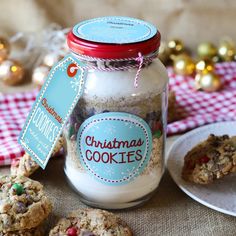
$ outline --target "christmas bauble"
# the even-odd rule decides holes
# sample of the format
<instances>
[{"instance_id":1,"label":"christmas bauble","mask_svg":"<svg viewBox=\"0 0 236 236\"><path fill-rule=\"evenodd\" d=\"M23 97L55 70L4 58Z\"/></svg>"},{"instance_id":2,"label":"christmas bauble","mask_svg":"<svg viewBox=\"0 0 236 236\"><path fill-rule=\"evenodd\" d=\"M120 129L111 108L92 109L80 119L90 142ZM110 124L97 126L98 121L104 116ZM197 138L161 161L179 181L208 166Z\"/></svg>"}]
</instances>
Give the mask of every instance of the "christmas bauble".
<instances>
[{"instance_id":1,"label":"christmas bauble","mask_svg":"<svg viewBox=\"0 0 236 236\"><path fill-rule=\"evenodd\" d=\"M18 62L13 60L4 60L0 65L0 80L2 80L5 84L10 85L15 85L21 82L22 82L24 75L24 69L22 65Z\"/></svg>"},{"instance_id":2,"label":"christmas bauble","mask_svg":"<svg viewBox=\"0 0 236 236\"><path fill-rule=\"evenodd\" d=\"M206 42L199 44L199 45L197 49L198 56L203 59L210 59L217 55L217 49L214 45L214 44L207 42Z\"/></svg>"},{"instance_id":3,"label":"christmas bauble","mask_svg":"<svg viewBox=\"0 0 236 236\"><path fill-rule=\"evenodd\" d=\"M164 42L162 41L159 48L158 57L162 62L163 64L167 64L167 63L169 59L169 52L166 42Z\"/></svg>"},{"instance_id":4,"label":"christmas bauble","mask_svg":"<svg viewBox=\"0 0 236 236\"><path fill-rule=\"evenodd\" d=\"M221 42L218 49L218 54L220 58L224 61L230 61L234 60L234 55L235 57L236 51L235 45L232 41L228 40L225 40Z\"/></svg>"},{"instance_id":5,"label":"christmas bauble","mask_svg":"<svg viewBox=\"0 0 236 236\"><path fill-rule=\"evenodd\" d=\"M50 70L50 67L43 65L37 67L33 70L32 77L32 81L37 85L40 87L44 84L46 78Z\"/></svg>"},{"instance_id":6,"label":"christmas bauble","mask_svg":"<svg viewBox=\"0 0 236 236\"><path fill-rule=\"evenodd\" d=\"M10 46L9 42L5 39L4 38L0 38L0 63L8 57L10 52Z\"/></svg>"},{"instance_id":7,"label":"christmas bauble","mask_svg":"<svg viewBox=\"0 0 236 236\"><path fill-rule=\"evenodd\" d=\"M213 63L217 63L222 61L221 60L219 56L217 55L215 56L211 58L213 59L211 59Z\"/></svg>"},{"instance_id":8,"label":"christmas bauble","mask_svg":"<svg viewBox=\"0 0 236 236\"><path fill-rule=\"evenodd\" d=\"M179 54L183 52L184 50L184 45L182 41L178 39L172 39L174 40L170 40L168 43L168 47L170 55L171 54Z\"/></svg>"},{"instance_id":9,"label":"christmas bauble","mask_svg":"<svg viewBox=\"0 0 236 236\"><path fill-rule=\"evenodd\" d=\"M221 80L218 75L217 75L212 72L209 72L201 74L196 74L195 79L195 81L196 89L200 90L200 89L207 92L214 92L220 90L222 86Z\"/></svg>"},{"instance_id":10,"label":"christmas bauble","mask_svg":"<svg viewBox=\"0 0 236 236\"><path fill-rule=\"evenodd\" d=\"M212 61L208 59L204 59L206 60L201 60L196 63L196 72L199 73L205 73L211 71L213 71L214 67L214 65Z\"/></svg>"},{"instance_id":11,"label":"christmas bauble","mask_svg":"<svg viewBox=\"0 0 236 236\"><path fill-rule=\"evenodd\" d=\"M174 70L177 74L186 75L192 75L195 71L195 65L191 57L185 54L181 54L173 57L172 58L174 62L173 67L174 65Z\"/></svg>"},{"instance_id":12,"label":"christmas bauble","mask_svg":"<svg viewBox=\"0 0 236 236\"><path fill-rule=\"evenodd\" d=\"M201 86L200 82L202 74L196 74L195 77L195 89L197 90L201 90Z\"/></svg>"},{"instance_id":13,"label":"christmas bauble","mask_svg":"<svg viewBox=\"0 0 236 236\"><path fill-rule=\"evenodd\" d=\"M43 64L49 67L51 67L61 59L63 58L63 57L55 53L49 53L45 55L43 59Z\"/></svg>"}]
</instances>

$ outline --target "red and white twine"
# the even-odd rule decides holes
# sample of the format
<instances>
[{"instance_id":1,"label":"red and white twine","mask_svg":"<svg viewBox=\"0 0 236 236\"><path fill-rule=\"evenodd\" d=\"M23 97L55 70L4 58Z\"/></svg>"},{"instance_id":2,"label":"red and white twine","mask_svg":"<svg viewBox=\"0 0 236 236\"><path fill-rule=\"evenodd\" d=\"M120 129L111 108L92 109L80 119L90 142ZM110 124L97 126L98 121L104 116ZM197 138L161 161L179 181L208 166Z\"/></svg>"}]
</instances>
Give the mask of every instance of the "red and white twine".
<instances>
[{"instance_id":1,"label":"red and white twine","mask_svg":"<svg viewBox=\"0 0 236 236\"><path fill-rule=\"evenodd\" d=\"M93 70L110 72L117 71L122 71L126 70L137 69L137 71L134 80L134 87L137 88L138 86L138 82L140 78L140 75L142 67L149 64L157 57L157 53L156 52L148 56L143 56L139 51L138 56L138 57L127 58L117 59L106 59L96 58L88 56L75 54L74 55L78 57L82 60L89 61L89 62L93 61L105 63L109 64L111 62L123 62L134 61L138 62L136 64L120 66L115 66L117 67L111 66L108 67L104 66L99 66L87 65L86 69L91 69ZM76 68L70 68L73 70Z\"/></svg>"}]
</instances>

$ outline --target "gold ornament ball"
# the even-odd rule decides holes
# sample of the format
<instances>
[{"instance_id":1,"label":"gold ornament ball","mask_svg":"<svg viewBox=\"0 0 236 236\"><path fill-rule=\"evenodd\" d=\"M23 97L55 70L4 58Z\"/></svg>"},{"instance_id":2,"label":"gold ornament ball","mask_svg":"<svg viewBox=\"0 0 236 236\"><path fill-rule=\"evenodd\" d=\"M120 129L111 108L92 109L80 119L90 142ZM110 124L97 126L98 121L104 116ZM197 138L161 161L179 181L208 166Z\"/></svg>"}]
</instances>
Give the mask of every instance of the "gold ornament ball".
<instances>
[{"instance_id":1,"label":"gold ornament ball","mask_svg":"<svg viewBox=\"0 0 236 236\"><path fill-rule=\"evenodd\" d=\"M221 62L221 60L219 56L217 55L212 58L212 62L215 63Z\"/></svg>"},{"instance_id":2,"label":"gold ornament ball","mask_svg":"<svg viewBox=\"0 0 236 236\"><path fill-rule=\"evenodd\" d=\"M201 86L200 82L201 80L202 74L199 74L199 73L195 75L195 89L197 90L201 90Z\"/></svg>"},{"instance_id":3,"label":"gold ornament ball","mask_svg":"<svg viewBox=\"0 0 236 236\"><path fill-rule=\"evenodd\" d=\"M200 74L196 74L195 79L195 83L196 89L200 90L200 89L207 92L214 92L220 90L222 87L221 79L220 79L218 75L217 75L212 72L208 72L206 73Z\"/></svg>"},{"instance_id":4,"label":"gold ornament ball","mask_svg":"<svg viewBox=\"0 0 236 236\"><path fill-rule=\"evenodd\" d=\"M211 71L215 70L214 69L214 65L212 61L208 59L204 59L206 60L201 60L196 63L196 72L199 73L205 73Z\"/></svg>"},{"instance_id":5,"label":"gold ornament ball","mask_svg":"<svg viewBox=\"0 0 236 236\"><path fill-rule=\"evenodd\" d=\"M43 59L43 64L49 67L51 67L61 59L62 59L62 56L59 55L55 53L49 53L45 55Z\"/></svg>"},{"instance_id":6,"label":"gold ornament ball","mask_svg":"<svg viewBox=\"0 0 236 236\"><path fill-rule=\"evenodd\" d=\"M32 77L32 81L41 88L44 83L46 78L50 70L50 67L43 65L37 67L33 70Z\"/></svg>"},{"instance_id":7,"label":"gold ornament ball","mask_svg":"<svg viewBox=\"0 0 236 236\"><path fill-rule=\"evenodd\" d=\"M0 38L0 62L1 62L6 59L9 55L10 51L10 45L8 41L4 38Z\"/></svg>"},{"instance_id":8,"label":"gold ornament ball","mask_svg":"<svg viewBox=\"0 0 236 236\"><path fill-rule=\"evenodd\" d=\"M184 75L192 75L195 71L195 66L194 62L191 57L185 54L181 54L183 55L172 56L172 58L174 62L173 67L174 65L174 70L177 74Z\"/></svg>"},{"instance_id":9,"label":"gold ornament ball","mask_svg":"<svg viewBox=\"0 0 236 236\"><path fill-rule=\"evenodd\" d=\"M2 80L5 84L10 85L15 85L20 83L21 82L22 82L24 75L24 69L22 65L18 62L13 60L4 60L0 65L0 80Z\"/></svg>"},{"instance_id":10,"label":"gold ornament ball","mask_svg":"<svg viewBox=\"0 0 236 236\"><path fill-rule=\"evenodd\" d=\"M168 62L169 58L169 52L166 42L163 41L162 40L159 48L158 57L162 62L164 64L166 64Z\"/></svg>"},{"instance_id":11,"label":"gold ornament ball","mask_svg":"<svg viewBox=\"0 0 236 236\"><path fill-rule=\"evenodd\" d=\"M218 50L218 54L220 58L224 61L230 61L234 60L234 55L235 57L236 51L235 44L231 41L229 40L225 41L227 40L223 41L222 41L219 46Z\"/></svg>"},{"instance_id":12,"label":"gold ornament ball","mask_svg":"<svg viewBox=\"0 0 236 236\"><path fill-rule=\"evenodd\" d=\"M198 56L203 59L210 59L217 55L217 49L214 44L213 44L209 42L205 42L200 44L199 45L197 49Z\"/></svg>"},{"instance_id":13,"label":"gold ornament ball","mask_svg":"<svg viewBox=\"0 0 236 236\"><path fill-rule=\"evenodd\" d=\"M174 55L182 53L184 50L184 45L182 41L178 39L172 39L174 40L170 40L168 43L168 47L170 55L171 54L176 54Z\"/></svg>"}]
</instances>

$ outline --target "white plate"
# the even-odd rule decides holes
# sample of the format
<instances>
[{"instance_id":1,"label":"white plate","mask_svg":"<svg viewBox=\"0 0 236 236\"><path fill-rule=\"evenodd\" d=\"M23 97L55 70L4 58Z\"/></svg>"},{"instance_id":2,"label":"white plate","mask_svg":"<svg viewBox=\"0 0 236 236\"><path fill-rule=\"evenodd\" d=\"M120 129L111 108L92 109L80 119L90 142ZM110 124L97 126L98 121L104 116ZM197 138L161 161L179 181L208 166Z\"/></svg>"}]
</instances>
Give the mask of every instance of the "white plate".
<instances>
[{"instance_id":1,"label":"white plate","mask_svg":"<svg viewBox=\"0 0 236 236\"><path fill-rule=\"evenodd\" d=\"M167 166L170 173L176 184L188 195L195 200L206 206L223 213L231 215L236 217L236 174L233 174L222 179L216 181L212 184L208 185L200 185L189 183L185 181L181 178L181 173L184 162L184 158L185 154L197 144L202 141L206 139L208 135L212 133L216 135L220 135L227 134L231 136L236 134L236 122L221 122L215 124L207 125L196 129L185 134L176 140L171 147L168 153Z\"/></svg>"}]
</instances>

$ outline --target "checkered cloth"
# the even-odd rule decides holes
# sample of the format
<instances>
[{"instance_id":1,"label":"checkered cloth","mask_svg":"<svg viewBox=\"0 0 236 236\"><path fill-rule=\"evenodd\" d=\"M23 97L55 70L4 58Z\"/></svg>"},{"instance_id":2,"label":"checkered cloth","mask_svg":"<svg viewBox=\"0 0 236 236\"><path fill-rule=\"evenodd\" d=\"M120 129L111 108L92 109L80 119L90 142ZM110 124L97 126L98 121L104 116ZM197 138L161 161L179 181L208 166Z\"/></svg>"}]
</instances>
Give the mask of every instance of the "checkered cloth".
<instances>
[{"instance_id":1,"label":"checkered cloth","mask_svg":"<svg viewBox=\"0 0 236 236\"><path fill-rule=\"evenodd\" d=\"M35 99L38 92L37 90L33 90L35 91L20 93L12 94L0 95L0 165L9 165L12 160L23 155L24 151L17 142L19 134L23 126L24 122Z\"/></svg>"},{"instance_id":2,"label":"checkered cloth","mask_svg":"<svg viewBox=\"0 0 236 236\"><path fill-rule=\"evenodd\" d=\"M171 135L184 132L202 125L219 121L236 120L236 62L230 62L226 63L221 63L216 65L216 73L221 76L225 88L219 92L211 93L199 92L194 89L194 80L192 77L182 76L174 74L172 68L168 68L170 80L169 86L171 91L175 91L176 97L176 112L179 118L178 121L168 124L168 135ZM9 165L13 159L21 156L24 152L23 150L17 142L18 137L27 115L37 95L38 91L34 90L35 91L14 94L0 95L0 165Z\"/></svg>"},{"instance_id":3,"label":"checkered cloth","mask_svg":"<svg viewBox=\"0 0 236 236\"><path fill-rule=\"evenodd\" d=\"M209 93L197 91L194 88L194 77L175 75L172 68L168 68L168 72L170 79L169 86L170 90L175 92L176 96L176 113L178 120L172 123L168 124L168 135L180 133L187 131L206 124L222 121L229 121L236 120L236 62L227 62L223 63L218 63L215 67L215 72L219 75L223 83L223 87L222 91Z\"/></svg>"}]
</instances>

